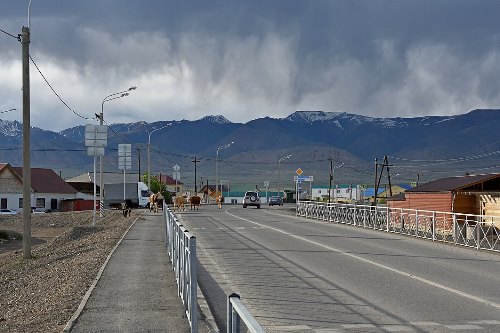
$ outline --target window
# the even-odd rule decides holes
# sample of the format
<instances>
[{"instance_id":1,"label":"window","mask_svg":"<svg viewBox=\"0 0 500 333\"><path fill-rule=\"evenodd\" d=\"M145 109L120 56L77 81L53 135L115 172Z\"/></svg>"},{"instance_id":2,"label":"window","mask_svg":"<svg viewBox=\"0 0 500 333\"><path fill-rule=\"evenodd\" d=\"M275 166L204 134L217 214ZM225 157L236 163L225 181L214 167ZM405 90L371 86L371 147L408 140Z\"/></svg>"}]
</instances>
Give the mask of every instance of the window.
<instances>
[{"instance_id":1,"label":"window","mask_svg":"<svg viewBox=\"0 0 500 333\"><path fill-rule=\"evenodd\" d=\"M36 208L45 208L45 198L37 198L36 201Z\"/></svg>"},{"instance_id":2,"label":"window","mask_svg":"<svg viewBox=\"0 0 500 333\"><path fill-rule=\"evenodd\" d=\"M339 195L340 191L341 193L340 189L336 189L338 190L336 191Z\"/></svg>"},{"instance_id":3,"label":"window","mask_svg":"<svg viewBox=\"0 0 500 333\"><path fill-rule=\"evenodd\" d=\"M141 197L149 197L149 191L147 190L141 190Z\"/></svg>"},{"instance_id":4,"label":"window","mask_svg":"<svg viewBox=\"0 0 500 333\"><path fill-rule=\"evenodd\" d=\"M23 198L19 198L19 208L23 208Z\"/></svg>"},{"instance_id":5,"label":"window","mask_svg":"<svg viewBox=\"0 0 500 333\"><path fill-rule=\"evenodd\" d=\"M51 207L49 207L53 210L57 210L58 208L58 203L57 199L51 199Z\"/></svg>"},{"instance_id":6,"label":"window","mask_svg":"<svg viewBox=\"0 0 500 333\"><path fill-rule=\"evenodd\" d=\"M7 198L1 198L0 201L0 208L3 209L7 209Z\"/></svg>"}]
</instances>

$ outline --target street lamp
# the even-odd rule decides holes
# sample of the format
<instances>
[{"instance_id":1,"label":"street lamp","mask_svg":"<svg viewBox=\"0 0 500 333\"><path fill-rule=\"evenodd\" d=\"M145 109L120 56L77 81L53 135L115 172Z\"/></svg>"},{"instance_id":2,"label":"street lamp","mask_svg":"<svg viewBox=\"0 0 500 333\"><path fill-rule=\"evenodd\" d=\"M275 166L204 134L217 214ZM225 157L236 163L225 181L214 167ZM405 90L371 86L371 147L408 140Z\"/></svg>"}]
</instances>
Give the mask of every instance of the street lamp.
<instances>
[{"instance_id":1,"label":"street lamp","mask_svg":"<svg viewBox=\"0 0 500 333\"><path fill-rule=\"evenodd\" d=\"M100 115L95 114L100 121L100 125L104 125L103 112L104 103L109 101L128 96L129 95L128 91L132 91L138 88L136 86L132 86L126 90L108 95L103 100L101 106L101 111ZM103 172L103 156L99 156L100 174L100 199L101 197L100 204L101 207L100 212L100 217L103 218L104 193Z\"/></svg>"},{"instance_id":2,"label":"street lamp","mask_svg":"<svg viewBox=\"0 0 500 333\"><path fill-rule=\"evenodd\" d=\"M216 186L216 196L218 196L218 166L219 154L219 150L226 149L224 148L228 148L235 142L231 141L230 143L223 145L217 148L216 155L216 174L215 178ZM222 185L221 187L221 194L222 192Z\"/></svg>"},{"instance_id":3,"label":"street lamp","mask_svg":"<svg viewBox=\"0 0 500 333\"><path fill-rule=\"evenodd\" d=\"M151 134L159 130L163 129L172 125L172 123L168 123L168 124L162 127L155 129L151 131L148 130L148 170L148 189L151 190L150 179L151 179L150 174L151 173L150 170L150 148Z\"/></svg>"},{"instance_id":4,"label":"street lamp","mask_svg":"<svg viewBox=\"0 0 500 333\"><path fill-rule=\"evenodd\" d=\"M281 195L280 190L281 186L280 179L280 163L285 160L290 158L292 155L290 154L288 155L283 157L278 160L278 196L281 200Z\"/></svg>"}]
</instances>

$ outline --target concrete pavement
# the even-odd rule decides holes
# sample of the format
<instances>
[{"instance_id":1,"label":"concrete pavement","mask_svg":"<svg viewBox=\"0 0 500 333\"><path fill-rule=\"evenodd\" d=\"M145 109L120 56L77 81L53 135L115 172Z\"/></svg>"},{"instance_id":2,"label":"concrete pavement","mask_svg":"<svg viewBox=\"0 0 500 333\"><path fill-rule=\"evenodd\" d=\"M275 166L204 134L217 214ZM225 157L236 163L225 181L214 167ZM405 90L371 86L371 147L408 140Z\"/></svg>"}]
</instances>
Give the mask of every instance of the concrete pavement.
<instances>
[{"instance_id":1,"label":"concrete pavement","mask_svg":"<svg viewBox=\"0 0 500 333\"><path fill-rule=\"evenodd\" d=\"M86 332L190 332L190 328L181 299L177 294L177 286L175 278L165 246L163 221L161 213L157 214L145 212L137 220L125 236L110 258L96 286L92 291L83 309L74 323L70 331L75 333Z\"/></svg>"}]
</instances>

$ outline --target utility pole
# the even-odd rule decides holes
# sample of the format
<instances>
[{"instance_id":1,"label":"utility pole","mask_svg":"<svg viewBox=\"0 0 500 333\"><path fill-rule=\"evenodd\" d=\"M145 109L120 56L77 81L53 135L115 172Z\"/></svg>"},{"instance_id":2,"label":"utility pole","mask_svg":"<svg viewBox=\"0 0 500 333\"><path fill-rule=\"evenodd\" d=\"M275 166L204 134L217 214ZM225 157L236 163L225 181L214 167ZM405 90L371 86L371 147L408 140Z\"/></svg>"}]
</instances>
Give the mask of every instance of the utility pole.
<instances>
[{"instance_id":1,"label":"utility pole","mask_svg":"<svg viewBox=\"0 0 500 333\"><path fill-rule=\"evenodd\" d=\"M333 173L333 159L331 158L329 158L330 164L329 185L328 198L328 203L332 202L331 201L331 191L332 187Z\"/></svg>"},{"instance_id":2,"label":"utility pole","mask_svg":"<svg viewBox=\"0 0 500 333\"><path fill-rule=\"evenodd\" d=\"M141 157L140 151L140 147L137 147L138 155L138 181L141 182L141 166L140 155Z\"/></svg>"},{"instance_id":3,"label":"utility pole","mask_svg":"<svg viewBox=\"0 0 500 333\"><path fill-rule=\"evenodd\" d=\"M22 50L23 104L23 259L31 259L31 176L30 153L30 86L29 59L30 29L31 28L23 26L21 36Z\"/></svg>"},{"instance_id":4,"label":"utility pole","mask_svg":"<svg viewBox=\"0 0 500 333\"><path fill-rule=\"evenodd\" d=\"M378 160L379 159L375 158L375 174L374 191L374 200L373 205L376 206L377 199L377 195L378 189L377 183L378 165Z\"/></svg>"},{"instance_id":5,"label":"utility pole","mask_svg":"<svg viewBox=\"0 0 500 333\"><path fill-rule=\"evenodd\" d=\"M197 178L196 174L197 170L197 163L201 162L200 161L199 159L198 161L195 155L193 162L195 166L194 178L195 177L194 181L195 191L195 195L197 195Z\"/></svg>"},{"instance_id":6,"label":"utility pole","mask_svg":"<svg viewBox=\"0 0 500 333\"><path fill-rule=\"evenodd\" d=\"M389 167L390 167L387 156L384 157L384 162L386 165L388 181L389 189L389 196L392 197L392 188L390 175L390 171Z\"/></svg>"}]
</instances>

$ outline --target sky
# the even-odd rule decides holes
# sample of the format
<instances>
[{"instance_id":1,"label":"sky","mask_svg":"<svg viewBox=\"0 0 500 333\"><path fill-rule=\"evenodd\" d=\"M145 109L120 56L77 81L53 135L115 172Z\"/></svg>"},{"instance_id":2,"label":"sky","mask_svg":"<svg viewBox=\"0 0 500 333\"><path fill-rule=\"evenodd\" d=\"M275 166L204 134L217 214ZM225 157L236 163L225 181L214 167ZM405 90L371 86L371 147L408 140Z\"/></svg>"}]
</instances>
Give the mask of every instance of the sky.
<instances>
[{"instance_id":1,"label":"sky","mask_svg":"<svg viewBox=\"0 0 500 333\"><path fill-rule=\"evenodd\" d=\"M146 121L195 120L208 115L222 115L231 121L244 123L262 117L283 118L298 110L316 110L353 113L374 117L407 117L462 114L478 108L500 108L500 1L490 0L195 0L188 1L140 0L32 0L30 10L31 56L55 91L74 112L68 109L49 88L32 63L30 68L31 88L31 126L56 131L97 121L94 115L104 109L104 118L107 124ZM0 113L0 119L22 121L22 99L21 42L0 31L0 112L15 108L12 112ZM28 0L0 0L0 29L17 36L28 23ZM132 86L138 86L129 96L102 103L106 96L125 90Z\"/></svg>"}]
</instances>

